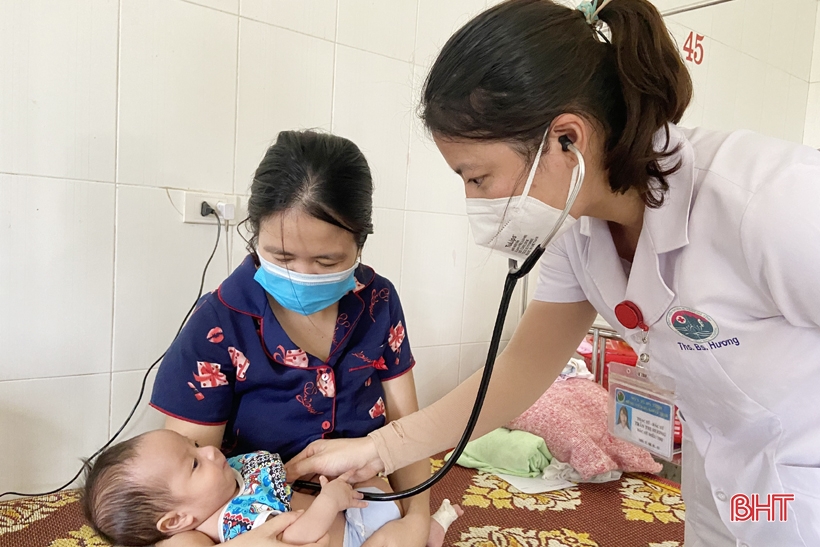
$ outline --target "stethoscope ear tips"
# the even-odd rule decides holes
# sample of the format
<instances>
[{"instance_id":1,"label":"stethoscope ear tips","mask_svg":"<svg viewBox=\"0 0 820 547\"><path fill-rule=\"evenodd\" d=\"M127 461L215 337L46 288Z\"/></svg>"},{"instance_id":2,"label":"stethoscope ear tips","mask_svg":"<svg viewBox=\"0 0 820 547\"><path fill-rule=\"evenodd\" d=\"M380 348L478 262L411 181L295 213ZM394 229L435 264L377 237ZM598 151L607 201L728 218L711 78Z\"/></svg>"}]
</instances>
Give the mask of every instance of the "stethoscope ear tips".
<instances>
[{"instance_id":1,"label":"stethoscope ear tips","mask_svg":"<svg viewBox=\"0 0 820 547\"><path fill-rule=\"evenodd\" d=\"M562 149L565 153L571 149L569 147L573 144L569 137L565 135L561 135L558 140L562 147Z\"/></svg>"}]
</instances>

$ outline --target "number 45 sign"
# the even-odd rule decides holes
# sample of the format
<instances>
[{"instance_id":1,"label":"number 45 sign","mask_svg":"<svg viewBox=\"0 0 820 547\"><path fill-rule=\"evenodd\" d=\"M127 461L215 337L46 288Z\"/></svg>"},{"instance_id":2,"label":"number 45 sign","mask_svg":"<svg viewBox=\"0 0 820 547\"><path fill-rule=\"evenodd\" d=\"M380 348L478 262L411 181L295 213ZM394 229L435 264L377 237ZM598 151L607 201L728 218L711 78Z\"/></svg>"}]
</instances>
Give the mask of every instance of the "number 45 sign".
<instances>
[{"instance_id":1,"label":"number 45 sign","mask_svg":"<svg viewBox=\"0 0 820 547\"><path fill-rule=\"evenodd\" d=\"M694 32L690 32L683 46L683 51L687 53L685 60L700 65L704 59L704 48L702 42L705 36L698 34Z\"/></svg>"}]
</instances>

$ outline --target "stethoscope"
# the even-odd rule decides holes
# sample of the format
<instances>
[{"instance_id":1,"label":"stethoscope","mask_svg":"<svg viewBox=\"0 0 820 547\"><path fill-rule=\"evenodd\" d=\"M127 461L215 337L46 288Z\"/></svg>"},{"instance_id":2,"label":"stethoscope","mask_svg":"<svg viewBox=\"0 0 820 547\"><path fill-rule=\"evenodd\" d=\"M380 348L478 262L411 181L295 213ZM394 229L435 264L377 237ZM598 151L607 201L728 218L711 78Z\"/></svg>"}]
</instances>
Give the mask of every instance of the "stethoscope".
<instances>
[{"instance_id":1,"label":"stethoscope","mask_svg":"<svg viewBox=\"0 0 820 547\"><path fill-rule=\"evenodd\" d=\"M562 136L558 138L564 152L570 151L575 154L578 162L565 206L553 229L523 262L519 268L515 260L511 259L509 271L507 275L480 384L470 416L461 438L449 458L440 469L425 481L407 490L390 493L382 493L362 492L364 501L395 501L415 496L430 488L444 477L455 464L463 452L471 437L480 415L490 382L505 322L513 292L518 281L529 273L537 263L547 246L554 238L572 208L585 176L585 164L583 156L567 136ZM296 488L302 488L314 491L320 490L322 486L313 482L298 480L292 485Z\"/></svg>"}]
</instances>

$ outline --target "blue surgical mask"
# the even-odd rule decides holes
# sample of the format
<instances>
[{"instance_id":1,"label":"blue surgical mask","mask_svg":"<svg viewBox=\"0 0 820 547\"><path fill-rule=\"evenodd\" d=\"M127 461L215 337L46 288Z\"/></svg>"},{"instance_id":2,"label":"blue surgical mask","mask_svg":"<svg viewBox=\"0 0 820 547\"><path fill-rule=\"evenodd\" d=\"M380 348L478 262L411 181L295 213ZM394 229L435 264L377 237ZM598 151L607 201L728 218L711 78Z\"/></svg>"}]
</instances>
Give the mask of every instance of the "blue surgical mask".
<instances>
[{"instance_id":1,"label":"blue surgical mask","mask_svg":"<svg viewBox=\"0 0 820 547\"><path fill-rule=\"evenodd\" d=\"M339 301L342 297L356 286L354 272L358 264L344 271L325 274L306 274L292 271L267 261L257 253L260 263L254 278L259 284L285 308L303 315L311 315L326 308Z\"/></svg>"}]
</instances>

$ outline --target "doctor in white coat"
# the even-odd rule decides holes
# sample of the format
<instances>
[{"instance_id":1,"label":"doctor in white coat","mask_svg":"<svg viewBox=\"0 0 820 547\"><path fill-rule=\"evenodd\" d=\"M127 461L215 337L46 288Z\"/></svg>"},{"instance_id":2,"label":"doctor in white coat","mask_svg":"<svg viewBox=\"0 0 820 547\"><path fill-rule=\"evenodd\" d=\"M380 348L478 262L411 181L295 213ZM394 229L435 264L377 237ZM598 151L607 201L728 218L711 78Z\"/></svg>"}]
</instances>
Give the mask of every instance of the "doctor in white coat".
<instances>
[{"instance_id":1,"label":"doctor in white coat","mask_svg":"<svg viewBox=\"0 0 820 547\"><path fill-rule=\"evenodd\" d=\"M658 12L647 0L613 0L583 4L578 11L544 0L509 0L472 19L447 42L431 70L423 91L422 116L446 161L465 182L469 220L477 242L521 259L559 223L560 229L541 260L537 291L506 350L500 354L476 436L506 423L532 404L558 375L599 312L636 349L648 369L675 379L677 403L685 420L683 471L687 547L761 546L820 546L820 165L820 152L746 131L728 133L677 128L692 95L691 79ZM432 406L388 425L365 439L318 441L288 465L293 476L315 471L331 475L358 468L360 479L382 470L389 472L455 444L468 417L481 372ZM776 506L746 521L731 500L755 496ZM608 24L611 39L600 32L599 20ZM576 167L585 164L583 181ZM577 199L568 199L580 183ZM570 215L560 222L565 205Z\"/></svg>"}]
</instances>

